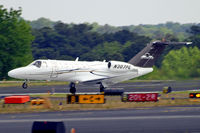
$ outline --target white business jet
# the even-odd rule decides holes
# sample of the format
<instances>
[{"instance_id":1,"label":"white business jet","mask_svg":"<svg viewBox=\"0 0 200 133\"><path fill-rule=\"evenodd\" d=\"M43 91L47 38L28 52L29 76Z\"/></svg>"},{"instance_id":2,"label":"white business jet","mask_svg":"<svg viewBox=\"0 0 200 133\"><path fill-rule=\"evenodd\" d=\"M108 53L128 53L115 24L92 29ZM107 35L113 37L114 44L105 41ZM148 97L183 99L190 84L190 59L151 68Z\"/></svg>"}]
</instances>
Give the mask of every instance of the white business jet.
<instances>
[{"instance_id":1,"label":"white business jet","mask_svg":"<svg viewBox=\"0 0 200 133\"><path fill-rule=\"evenodd\" d=\"M30 80L44 80L65 81L70 81L70 92L74 94L76 91L76 84L80 82L83 83L92 83L100 85L100 92L103 92L106 87L113 84L127 80L147 74L153 71L152 65L154 65L155 61L160 55L166 46L166 45L185 44L191 44L191 42L166 42L157 41L150 43L140 52L127 63L119 61L91 61L93 62L85 61L78 61L78 57L75 61L53 60L37 60L28 65L28 66L17 68L8 72L8 76L19 79L26 79L22 86L24 88L28 88L27 81Z\"/></svg>"}]
</instances>

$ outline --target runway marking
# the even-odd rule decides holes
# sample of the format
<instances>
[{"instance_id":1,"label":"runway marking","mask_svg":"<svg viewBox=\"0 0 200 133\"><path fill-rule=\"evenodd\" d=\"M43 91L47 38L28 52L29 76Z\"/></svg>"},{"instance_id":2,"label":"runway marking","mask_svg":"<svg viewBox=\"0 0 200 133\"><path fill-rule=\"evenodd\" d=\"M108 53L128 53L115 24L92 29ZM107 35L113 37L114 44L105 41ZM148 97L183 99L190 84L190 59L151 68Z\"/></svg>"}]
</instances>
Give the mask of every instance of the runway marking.
<instances>
[{"instance_id":1,"label":"runway marking","mask_svg":"<svg viewBox=\"0 0 200 133\"><path fill-rule=\"evenodd\" d=\"M170 110L160 111L163 112L175 112L186 111L195 110L193 109L198 110L200 110L200 107L169 107L171 108L166 108Z\"/></svg>"},{"instance_id":2,"label":"runway marking","mask_svg":"<svg viewBox=\"0 0 200 133\"><path fill-rule=\"evenodd\" d=\"M0 123L8 123L21 122L25 122L42 121L64 121L68 122L73 121L103 121L107 120L105 121L114 120L141 120L148 119L146 120L151 119L185 119L192 118L199 119L200 117L200 115L175 115L173 116L136 116L120 117L93 117L77 118L65 118L57 119L59 118L53 119L18 119L4 120L0 120Z\"/></svg>"}]
</instances>

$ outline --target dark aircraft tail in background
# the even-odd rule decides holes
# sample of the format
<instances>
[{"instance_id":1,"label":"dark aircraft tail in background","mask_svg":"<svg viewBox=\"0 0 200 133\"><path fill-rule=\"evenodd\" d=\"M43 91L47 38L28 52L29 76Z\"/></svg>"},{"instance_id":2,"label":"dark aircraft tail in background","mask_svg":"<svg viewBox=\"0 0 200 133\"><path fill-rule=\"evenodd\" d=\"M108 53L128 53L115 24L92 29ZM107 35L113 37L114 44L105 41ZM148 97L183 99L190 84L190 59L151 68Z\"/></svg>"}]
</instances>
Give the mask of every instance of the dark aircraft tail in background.
<instances>
[{"instance_id":1,"label":"dark aircraft tail in background","mask_svg":"<svg viewBox=\"0 0 200 133\"><path fill-rule=\"evenodd\" d=\"M128 64L129 63L135 66L148 68L149 67L153 67L153 66L155 62L159 57L162 53L167 45L187 45L193 43L191 42L165 42L158 41L154 42L147 44L147 46L135 56L130 60L129 60Z\"/></svg>"}]
</instances>

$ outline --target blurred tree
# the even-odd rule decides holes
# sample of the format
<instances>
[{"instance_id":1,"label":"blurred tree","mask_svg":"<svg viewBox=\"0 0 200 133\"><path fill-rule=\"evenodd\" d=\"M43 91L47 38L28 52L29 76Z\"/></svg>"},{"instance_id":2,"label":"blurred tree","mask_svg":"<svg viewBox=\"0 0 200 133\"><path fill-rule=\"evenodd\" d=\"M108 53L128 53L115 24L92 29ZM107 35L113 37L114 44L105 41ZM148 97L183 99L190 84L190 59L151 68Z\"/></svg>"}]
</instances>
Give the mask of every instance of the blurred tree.
<instances>
[{"instance_id":1,"label":"blurred tree","mask_svg":"<svg viewBox=\"0 0 200 133\"><path fill-rule=\"evenodd\" d=\"M190 30L187 32L191 33L191 35L187 40L187 41L191 41L192 43L191 47L192 46L198 46L196 47L200 48L200 26L194 25L195 26L191 26Z\"/></svg>"},{"instance_id":2,"label":"blurred tree","mask_svg":"<svg viewBox=\"0 0 200 133\"><path fill-rule=\"evenodd\" d=\"M173 50L169 52L170 53L166 55L163 61L161 70L165 77L168 77L168 79L176 79L174 78L181 79L196 78L200 76L200 51L197 47L191 48L193 47L188 48L184 47L179 50Z\"/></svg>"},{"instance_id":3,"label":"blurred tree","mask_svg":"<svg viewBox=\"0 0 200 133\"><path fill-rule=\"evenodd\" d=\"M52 28L46 27L39 29L33 29L33 35L35 36L35 40L32 45L33 51L33 55L35 59L41 58L56 59L73 59L77 57L77 56L81 57L80 60L103 60L105 59L110 60L114 59L115 60L128 60L143 48L150 39L146 37L137 35L138 34L125 30L119 31L115 33L105 34L101 34L92 31L92 27L88 24L84 24L76 25L77 24L70 25L62 23L58 23ZM134 47L131 46L133 43Z\"/></svg>"},{"instance_id":4,"label":"blurred tree","mask_svg":"<svg viewBox=\"0 0 200 133\"><path fill-rule=\"evenodd\" d=\"M28 23L20 17L21 13L21 9L17 10L15 10L11 8L9 11L6 9L1 5L0 6L0 73L1 71L0 79L8 78L7 72L12 69L18 67L25 65L26 65L32 61L31 44L33 37L31 33L31 29Z\"/></svg>"},{"instance_id":5,"label":"blurred tree","mask_svg":"<svg viewBox=\"0 0 200 133\"><path fill-rule=\"evenodd\" d=\"M37 19L38 20L30 21L31 28L32 27L34 29L40 29L46 27L54 28L52 27L57 23L50 20L51 19L43 18L44 17Z\"/></svg>"},{"instance_id":6,"label":"blurred tree","mask_svg":"<svg viewBox=\"0 0 200 133\"><path fill-rule=\"evenodd\" d=\"M200 34L200 26L194 25L192 26L191 27L189 32L193 34L194 35Z\"/></svg>"}]
</instances>

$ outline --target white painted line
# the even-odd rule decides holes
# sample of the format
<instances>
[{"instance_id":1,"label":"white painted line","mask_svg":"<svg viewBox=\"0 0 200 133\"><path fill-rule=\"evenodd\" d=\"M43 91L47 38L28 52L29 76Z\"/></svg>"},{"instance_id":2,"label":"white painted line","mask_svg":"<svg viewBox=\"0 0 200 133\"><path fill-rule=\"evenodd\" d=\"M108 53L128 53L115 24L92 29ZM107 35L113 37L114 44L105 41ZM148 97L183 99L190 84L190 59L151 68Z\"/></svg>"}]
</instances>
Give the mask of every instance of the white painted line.
<instances>
[{"instance_id":1,"label":"white painted line","mask_svg":"<svg viewBox=\"0 0 200 133\"><path fill-rule=\"evenodd\" d=\"M45 94L49 94L47 93L15 93L17 94L13 93L15 94L9 93L7 94L0 94L0 96L5 96L18 95L36 95ZM78 94L102 94L98 92L85 92L83 93L75 93ZM52 93L55 94L72 94L70 93ZM51 93L50 92L50 94L51 94Z\"/></svg>"},{"instance_id":2,"label":"white painted line","mask_svg":"<svg viewBox=\"0 0 200 133\"><path fill-rule=\"evenodd\" d=\"M13 93L15 94L11 93L6 93L8 94L0 94L0 96L4 96L19 95L35 95L46 94L48 93L15 93L17 94ZM151 92L124 92L125 94L134 93L159 93L163 91L153 91ZM98 92L84 92L82 93L75 93L78 94L102 94ZM172 89L172 92L178 92L193 91L200 91L200 89L195 89L197 90L189 90L177 91L173 91ZM53 93L56 94L72 94L70 93Z\"/></svg>"},{"instance_id":3,"label":"white painted line","mask_svg":"<svg viewBox=\"0 0 200 133\"><path fill-rule=\"evenodd\" d=\"M58 119L60 118L50 119L20 119L4 120L0 120L0 123L8 123L21 122L25 122L42 121L102 121L103 119L103 121L107 120L105 121L116 120L137 120L154 119L189 119L193 118L198 119L200 118L200 115L173 115L169 116L133 116L129 117L131 116L125 117L93 117L77 118L64 118Z\"/></svg>"}]
</instances>

